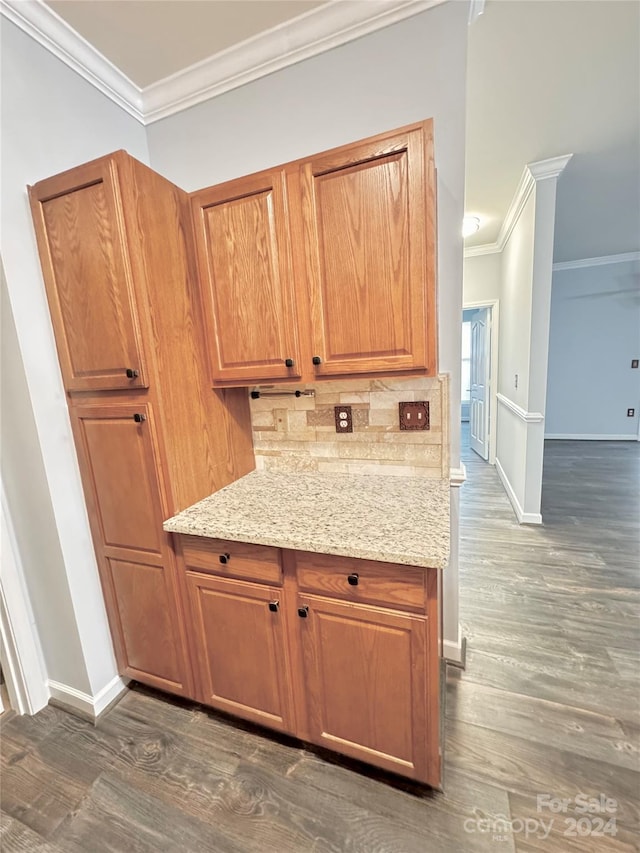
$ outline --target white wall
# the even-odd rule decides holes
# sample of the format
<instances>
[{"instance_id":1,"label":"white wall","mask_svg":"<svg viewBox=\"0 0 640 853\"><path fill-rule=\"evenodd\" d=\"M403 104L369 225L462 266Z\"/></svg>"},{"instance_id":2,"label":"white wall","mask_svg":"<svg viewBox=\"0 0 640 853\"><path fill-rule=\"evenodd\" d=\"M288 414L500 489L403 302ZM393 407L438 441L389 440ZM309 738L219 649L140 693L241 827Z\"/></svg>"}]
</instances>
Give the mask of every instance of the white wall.
<instances>
[{"instance_id":1,"label":"white wall","mask_svg":"<svg viewBox=\"0 0 640 853\"><path fill-rule=\"evenodd\" d=\"M188 191L291 160L428 117L434 117L436 163L438 168L439 266L439 369L451 373L451 400L460 399L460 321L462 305L462 248L461 227L464 192L464 138L466 51L468 3L448 3L222 95L148 127L151 166ZM453 530L451 567L445 573L445 638L449 644L458 642L457 591L457 521ZM459 466L459 406L451 406L451 466ZM451 500L457 503L458 495L454 488Z\"/></svg>"},{"instance_id":2,"label":"white wall","mask_svg":"<svg viewBox=\"0 0 640 853\"><path fill-rule=\"evenodd\" d=\"M2 50L2 251L11 311L6 315L3 367L11 378L12 405L3 406L3 478L22 551L21 555L46 658L49 679L91 697L113 681L116 672L77 464L28 204L26 185L121 147L143 160L148 160L145 128L4 18L1 26Z\"/></svg>"},{"instance_id":3,"label":"white wall","mask_svg":"<svg viewBox=\"0 0 640 853\"><path fill-rule=\"evenodd\" d=\"M546 422L547 437L622 438L636 438L638 434L638 415L640 407L640 369L631 369L631 360L640 358L640 260L553 271ZM637 410L633 419L625 416L628 408Z\"/></svg>"},{"instance_id":4,"label":"white wall","mask_svg":"<svg viewBox=\"0 0 640 853\"><path fill-rule=\"evenodd\" d=\"M490 254L464 258L463 273L463 304L479 303L492 301L500 297L502 253L496 252Z\"/></svg>"}]
</instances>

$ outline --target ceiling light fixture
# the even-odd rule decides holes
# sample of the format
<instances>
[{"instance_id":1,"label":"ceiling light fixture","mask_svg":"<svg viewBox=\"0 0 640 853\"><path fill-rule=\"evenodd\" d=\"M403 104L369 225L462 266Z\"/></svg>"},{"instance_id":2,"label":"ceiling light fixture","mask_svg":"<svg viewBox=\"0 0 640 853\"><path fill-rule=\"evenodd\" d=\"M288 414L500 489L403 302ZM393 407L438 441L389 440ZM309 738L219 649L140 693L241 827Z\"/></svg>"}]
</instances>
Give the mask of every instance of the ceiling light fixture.
<instances>
[{"instance_id":1,"label":"ceiling light fixture","mask_svg":"<svg viewBox=\"0 0 640 853\"><path fill-rule=\"evenodd\" d=\"M477 232L480 227L480 220L479 216L467 215L463 218L462 234L463 238L469 237Z\"/></svg>"}]
</instances>

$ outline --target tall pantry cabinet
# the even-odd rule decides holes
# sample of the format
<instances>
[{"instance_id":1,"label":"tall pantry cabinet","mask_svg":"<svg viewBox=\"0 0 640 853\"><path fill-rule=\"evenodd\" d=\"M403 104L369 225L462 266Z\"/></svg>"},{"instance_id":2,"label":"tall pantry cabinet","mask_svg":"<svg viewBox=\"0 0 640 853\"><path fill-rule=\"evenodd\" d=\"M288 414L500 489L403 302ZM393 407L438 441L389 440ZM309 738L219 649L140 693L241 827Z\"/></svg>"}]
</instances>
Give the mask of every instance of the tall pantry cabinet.
<instances>
[{"instance_id":1,"label":"tall pantry cabinet","mask_svg":"<svg viewBox=\"0 0 640 853\"><path fill-rule=\"evenodd\" d=\"M193 259L190 209L185 193L121 150L40 182L29 189L33 218L102 585L120 672L150 685L183 695L193 695L193 679L187 652L185 623L170 535L162 532L162 521L255 468L246 389L211 390L206 369L202 315Z\"/></svg>"}]
</instances>

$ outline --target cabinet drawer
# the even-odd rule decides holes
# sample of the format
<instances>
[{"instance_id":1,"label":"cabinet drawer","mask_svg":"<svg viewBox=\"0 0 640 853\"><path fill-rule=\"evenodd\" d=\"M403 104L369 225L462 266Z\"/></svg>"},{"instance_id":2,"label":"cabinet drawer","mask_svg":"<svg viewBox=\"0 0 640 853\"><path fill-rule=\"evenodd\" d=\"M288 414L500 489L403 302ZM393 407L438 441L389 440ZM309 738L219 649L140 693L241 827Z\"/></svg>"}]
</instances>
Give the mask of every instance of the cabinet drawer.
<instances>
[{"instance_id":1,"label":"cabinet drawer","mask_svg":"<svg viewBox=\"0 0 640 853\"><path fill-rule=\"evenodd\" d=\"M179 537L184 562L188 568L204 571L223 577L230 577L280 585L282 581L281 555L279 549L260 545L185 535Z\"/></svg>"},{"instance_id":2,"label":"cabinet drawer","mask_svg":"<svg viewBox=\"0 0 640 853\"><path fill-rule=\"evenodd\" d=\"M397 609L424 612L426 603L425 580L426 570L420 568L306 552L296 552L296 574L300 591L356 602L365 602Z\"/></svg>"}]
</instances>

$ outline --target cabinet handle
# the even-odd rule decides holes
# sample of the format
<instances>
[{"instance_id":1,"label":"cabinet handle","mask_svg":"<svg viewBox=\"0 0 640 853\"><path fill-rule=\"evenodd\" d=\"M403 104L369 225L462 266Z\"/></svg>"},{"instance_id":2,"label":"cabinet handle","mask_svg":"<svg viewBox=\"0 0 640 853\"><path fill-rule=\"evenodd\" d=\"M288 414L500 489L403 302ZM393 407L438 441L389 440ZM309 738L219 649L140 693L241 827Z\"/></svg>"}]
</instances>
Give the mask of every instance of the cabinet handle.
<instances>
[{"instance_id":1,"label":"cabinet handle","mask_svg":"<svg viewBox=\"0 0 640 853\"><path fill-rule=\"evenodd\" d=\"M309 610L309 606L298 607L298 614L300 618L307 618Z\"/></svg>"},{"instance_id":2,"label":"cabinet handle","mask_svg":"<svg viewBox=\"0 0 640 853\"><path fill-rule=\"evenodd\" d=\"M126 370L126 374L127 378L132 379L138 378L139 374L139 372L140 371L129 368L127 369Z\"/></svg>"},{"instance_id":3,"label":"cabinet handle","mask_svg":"<svg viewBox=\"0 0 640 853\"><path fill-rule=\"evenodd\" d=\"M357 586L359 582L359 576L357 573L353 573L348 575L347 580L349 585L353 586Z\"/></svg>"},{"instance_id":4,"label":"cabinet handle","mask_svg":"<svg viewBox=\"0 0 640 853\"><path fill-rule=\"evenodd\" d=\"M274 601L270 601L268 605L270 611L273 612L278 612L279 606L279 602L280 601L276 600Z\"/></svg>"},{"instance_id":5,"label":"cabinet handle","mask_svg":"<svg viewBox=\"0 0 640 853\"><path fill-rule=\"evenodd\" d=\"M295 363L293 359L291 358L286 358L284 363L287 368L289 368L293 367Z\"/></svg>"},{"instance_id":6,"label":"cabinet handle","mask_svg":"<svg viewBox=\"0 0 640 853\"><path fill-rule=\"evenodd\" d=\"M133 420L137 423L141 423L145 421L146 419L146 415L141 413L135 413L133 416Z\"/></svg>"},{"instance_id":7,"label":"cabinet handle","mask_svg":"<svg viewBox=\"0 0 640 853\"><path fill-rule=\"evenodd\" d=\"M229 562L230 558L231 555L229 553L225 553L220 555L219 556L219 562L222 564L226 564Z\"/></svg>"},{"instance_id":8,"label":"cabinet handle","mask_svg":"<svg viewBox=\"0 0 640 853\"><path fill-rule=\"evenodd\" d=\"M320 365L322 362L322 360L320 356L313 356L312 361L313 364L316 365Z\"/></svg>"}]
</instances>

